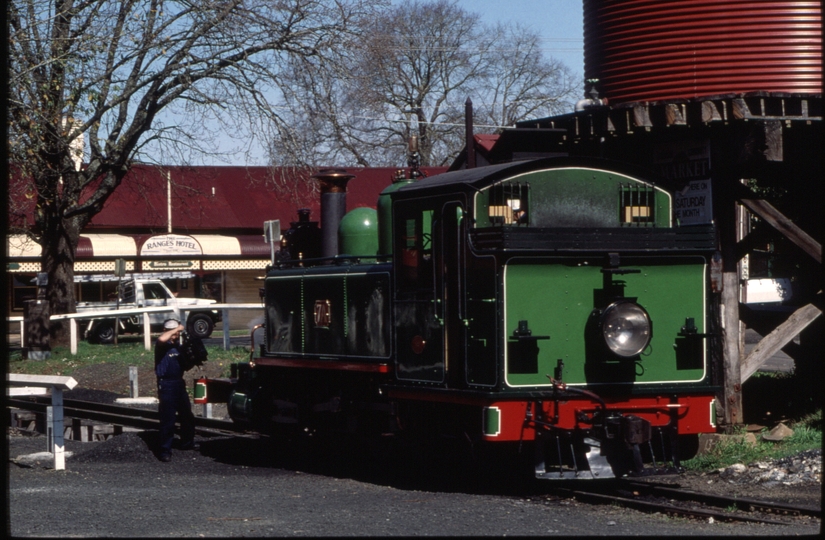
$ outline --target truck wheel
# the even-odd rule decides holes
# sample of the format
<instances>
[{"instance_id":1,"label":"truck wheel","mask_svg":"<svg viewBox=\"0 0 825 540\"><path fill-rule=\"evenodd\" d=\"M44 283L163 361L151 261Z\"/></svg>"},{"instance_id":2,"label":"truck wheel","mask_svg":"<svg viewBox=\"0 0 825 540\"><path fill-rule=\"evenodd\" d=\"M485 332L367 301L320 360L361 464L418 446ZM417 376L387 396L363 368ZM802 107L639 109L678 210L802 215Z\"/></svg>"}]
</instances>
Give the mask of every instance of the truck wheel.
<instances>
[{"instance_id":1,"label":"truck wheel","mask_svg":"<svg viewBox=\"0 0 825 540\"><path fill-rule=\"evenodd\" d=\"M214 326L212 319L208 315L202 314L194 314L188 318L187 324L189 333L201 339L208 338L212 333Z\"/></svg>"},{"instance_id":2,"label":"truck wheel","mask_svg":"<svg viewBox=\"0 0 825 540\"><path fill-rule=\"evenodd\" d=\"M90 334L89 339L90 343L107 344L114 343L114 326L112 322L105 321L99 323L94 326Z\"/></svg>"}]
</instances>

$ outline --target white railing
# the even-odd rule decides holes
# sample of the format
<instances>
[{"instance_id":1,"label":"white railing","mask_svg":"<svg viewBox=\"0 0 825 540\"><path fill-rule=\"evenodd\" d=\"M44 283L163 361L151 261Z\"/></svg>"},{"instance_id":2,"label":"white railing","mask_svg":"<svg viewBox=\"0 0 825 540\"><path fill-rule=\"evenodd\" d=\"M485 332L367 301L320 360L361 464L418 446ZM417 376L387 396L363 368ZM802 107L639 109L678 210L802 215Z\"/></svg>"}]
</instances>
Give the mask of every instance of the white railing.
<instances>
[{"instance_id":1,"label":"white railing","mask_svg":"<svg viewBox=\"0 0 825 540\"><path fill-rule=\"evenodd\" d=\"M230 335L229 310L246 310L257 309L263 311L265 307L259 303L251 303L243 304L239 303L237 304L215 304L209 307L215 309L221 309L222 313L223 329L223 346L224 350L230 350ZM253 351L254 349L254 343L252 343Z\"/></svg>"},{"instance_id":2,"label":"white railing","mask_svg":"<svg viewBox=\"0 0 825 540\"><path fill-rule=\"evenodd\" d=\"M34 395L41 395L51 393L52 406L47 408L47 427L48 451L53 453L55 470L65 470L65 453L63 425L64 421L63 404L63 391L72 389L77 385L77 381L71 377L22 374L9 374L7 376L7 396Z\"/></svg>"},{"instance_id":3,"label":"white railing","mask_svg":"<svg viewBox=\"0 0 825 540\"><path fill-rule=\"evenodd\" d=\"M260 303L228 303L224 304L213 304L206 306L146 307L115 310L85 311L81 313L54 315L49 318L53 320L70 320L70 350L72 355L77 354L78 334L78 320L84 320L104 318L109 319L135 315L143 315L143 331L145 349L149 351L152 347L149 313L166 312L173 312L179 317L185 326L187 312L194 311L215 310L220 309L222 313L223 327L223 348L228 351L230 347L230 337L229 310L237 310L264 309ZM24 317L6 317L9 323L20 322L20 333L21 347L25 347L25 330Z\"/></svg>"}]
</instances>

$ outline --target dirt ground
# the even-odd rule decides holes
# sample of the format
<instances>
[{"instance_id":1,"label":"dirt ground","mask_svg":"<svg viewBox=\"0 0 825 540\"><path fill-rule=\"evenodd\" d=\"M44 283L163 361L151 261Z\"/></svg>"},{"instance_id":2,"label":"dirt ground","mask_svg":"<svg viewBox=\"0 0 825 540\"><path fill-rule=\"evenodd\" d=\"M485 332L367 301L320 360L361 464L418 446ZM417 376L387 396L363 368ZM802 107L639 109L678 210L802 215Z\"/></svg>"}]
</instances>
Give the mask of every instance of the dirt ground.
<instances>
[{"instance_id":1,"label":"dirt ground","mask_svg":"<svg viewBox=\"0 0 825 540\"><path fill-rule=\"evenodd\" d=\"M649 481L677 484L685 488L696 491L739 496L756 499L766 499L807 506L821 508L821 481L804 483L760 482L748 481L746 476L732 476L721 471L702 473L690 472L677 476L652 477ZM66 399L81 399L105 402L114 402L117 397L129 397L129 370L121 365L101 364L76 370L72 375L79 382L75 389L65 394ZM157 397L156 381L152 365L147 361L147 365L138 366L138 397ZM200 377L225 377L226 367L219 362L209 360L203 367L194 369L186 374L185 379L189 388L193 388L194 380ZM765 420L765 410L768 406L763 399L761 406L753 413L759 415L759 420ZM213 413L215 417L222 418L225 412L225 407L217 406ZM819 459L821 464L821 453Z\"/></svg>"},{"instance_id":2,"label":"dirt ground","mask_svg":"<svg viewBox=\"0 0 825 540\"><path fill-rule=\"evenodd\" d=\"M81 394L89 390L100 392L101 401L109 401L104 397L109 394L112 402L117 397L129 397L129 369L121 365L107 364L100 364L86 367L73 371L72 376L78 383L77 388L64 394L67 399L84 399ZM193 388L193 381L201 377L215 378L225 376L226 366L216 361L207 360L202 367L197 367L186 373L185 378L188 388ZM138 366L138 397L157 397L157 383L153 366L147 363L147 365Z\"/></svg>"}]
</instances>

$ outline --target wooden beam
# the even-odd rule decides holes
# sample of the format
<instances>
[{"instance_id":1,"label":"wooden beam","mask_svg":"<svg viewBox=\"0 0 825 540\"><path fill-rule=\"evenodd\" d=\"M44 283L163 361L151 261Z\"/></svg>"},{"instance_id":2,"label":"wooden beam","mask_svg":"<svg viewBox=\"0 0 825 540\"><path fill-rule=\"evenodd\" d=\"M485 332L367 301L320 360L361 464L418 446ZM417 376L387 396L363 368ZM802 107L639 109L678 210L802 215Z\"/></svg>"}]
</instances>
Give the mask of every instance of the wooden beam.
<instances>
[{"instance_id":1,"label":"wooden beam","mask_svg":"<svg viewBox=\"0 0 825 540\"><path fill-rule=\"evenodd\" d=\"M747 199L743 198L739 201L750 211L763 219L821 264L822 262L822 245L814 239L781 213L772 205L766 201L761 199Z\"/></svg>"},{"instance_id":2,"label":"wooden beam","mask_svg":"<svg viewBox=\"0 0 825 540\"><path fill-rule=\"evenodd\" d=\"M821 314L821 310L813 304L807 304L794 312L789 318L761 340L741 364L740 382L746 381L763 364L789 342Z\"/></svg>"},{"instance_id":3,"label":"wooden beam","mask_svg":"<svg viewBox=\"0 0 825 540\"><path fill-rule=\"evenodd\" d=\"M721 294L723 307L721 318L724 333L723 356L723 371L724 375L723 398L723 409L724 422L727 428L743 423L743 411L740 373L741 373L740 331L738 308L739 282L738 272L723 272L723 289Z\"/></svg>"},{"instance_id":4,"label":"wooden beam","mask_svg":"<svg viewBox=\"0 0 825 540\"><path fill-rule=\"evenodd\" d=\"M6 389L6 395L10 397L22 396L41 395L50 395L51 393L50 388L44 387L31 387L26 386L22 387L10 387Z\"/></svg>"}]
</instances>

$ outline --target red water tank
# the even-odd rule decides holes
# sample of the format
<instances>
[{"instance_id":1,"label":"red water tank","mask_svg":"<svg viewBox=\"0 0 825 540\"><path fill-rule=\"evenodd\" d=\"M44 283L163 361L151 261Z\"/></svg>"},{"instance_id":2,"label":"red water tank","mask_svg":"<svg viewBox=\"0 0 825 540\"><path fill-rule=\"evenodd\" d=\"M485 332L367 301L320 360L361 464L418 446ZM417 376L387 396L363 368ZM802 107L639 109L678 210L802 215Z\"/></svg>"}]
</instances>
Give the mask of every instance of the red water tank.
<instances>
[{"instance_id":1,"label":"red water tank","mask_svg":"<svg viewBox=\"0 0 825 540\"><path fill-rule=\"evenodd\" d=\"M584 63L586 79L598 79L596 86L600 97L606 97L611 104L640 101L660 101L756 91L819 94L822 90L822 44L821 5L819 1L669 0L584 0Z\"/></svg>"}]
</instances>

